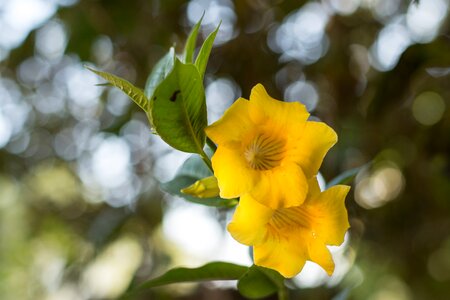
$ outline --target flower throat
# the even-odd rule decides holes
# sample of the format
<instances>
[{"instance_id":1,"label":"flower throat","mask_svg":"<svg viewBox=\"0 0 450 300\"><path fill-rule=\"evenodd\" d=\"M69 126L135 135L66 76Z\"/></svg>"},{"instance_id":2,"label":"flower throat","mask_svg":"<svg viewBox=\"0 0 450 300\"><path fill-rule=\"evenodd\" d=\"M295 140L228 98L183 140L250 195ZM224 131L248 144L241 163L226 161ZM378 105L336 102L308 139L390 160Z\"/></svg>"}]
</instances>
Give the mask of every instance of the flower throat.
<instances>
[{"instance_id":1,"label":"flower throat","mask_svg":"<svg viewBox=\"0 0 450 300\"><path fill-rule=\"evenodd\" d=\"M245 150L245 157L250 167L256 170L268 170L273 168L279 165L284 157L285 149L285 141L273 136L268 135L264 134L259 134L249 143Z\"/></svg>"}]
</instances>

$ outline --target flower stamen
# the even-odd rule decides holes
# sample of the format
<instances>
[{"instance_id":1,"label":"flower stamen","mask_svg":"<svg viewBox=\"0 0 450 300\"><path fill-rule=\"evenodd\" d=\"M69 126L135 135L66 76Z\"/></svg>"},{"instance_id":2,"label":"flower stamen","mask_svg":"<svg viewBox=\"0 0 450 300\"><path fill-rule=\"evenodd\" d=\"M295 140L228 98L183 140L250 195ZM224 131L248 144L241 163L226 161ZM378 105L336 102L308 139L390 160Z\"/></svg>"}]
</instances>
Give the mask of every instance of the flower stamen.
<instances>
[{"instance_id":1,"label":"flower stamen","mask_svg":"<svg viewBox=\"0 0 450 300\"><path fill-rule=\"evenodd\" d=\"M279 165L284 157L285 149L285 141L274 137L263 134L259 134L248 145L245 150L245 157L250 167L256 170L268 170L273 168Z\"/></svg>"}]
</instances>

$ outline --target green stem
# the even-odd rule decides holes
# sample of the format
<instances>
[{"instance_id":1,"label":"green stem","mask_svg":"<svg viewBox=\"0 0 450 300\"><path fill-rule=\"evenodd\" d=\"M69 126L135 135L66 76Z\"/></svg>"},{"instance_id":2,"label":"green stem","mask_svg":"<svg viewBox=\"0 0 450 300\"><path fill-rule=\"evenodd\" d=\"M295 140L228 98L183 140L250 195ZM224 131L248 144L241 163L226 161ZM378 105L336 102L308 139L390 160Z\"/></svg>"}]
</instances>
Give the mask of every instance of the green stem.
<instances>
[{"instance_id":1,"label":"green stem","mask_svg":"<svg viewBox=\"0 0 450 300\"><path fill-rule=\"evenodd\" d=\"M212 166L211 160L209 158L206 153L202 150L200 154L200 155L205 163L211 171L212 172L214 173Z\"/></svg>"},{"instance_id":2,"label":"green stem","mask_svg":"<svg viewBox=\"0 0 450 300\"><path fill-rule=\"evenodd\" d=\"M283 284L283 287L279 289L278 294L278 300L287 300L289 299L288 294L288 292L285 286Z\"/></svg>"},{"instance_id":3,"label":"green stem","mask_svg":"<svg viewBox=\"0 0 450 300\"><path fill-rule=\"evenodd\" d=\"M217 147L213 141L209 138L207 136L206 141L206 142L210 149L214 152L216 152L217 148Z\"/></svg>"}]
</instances>

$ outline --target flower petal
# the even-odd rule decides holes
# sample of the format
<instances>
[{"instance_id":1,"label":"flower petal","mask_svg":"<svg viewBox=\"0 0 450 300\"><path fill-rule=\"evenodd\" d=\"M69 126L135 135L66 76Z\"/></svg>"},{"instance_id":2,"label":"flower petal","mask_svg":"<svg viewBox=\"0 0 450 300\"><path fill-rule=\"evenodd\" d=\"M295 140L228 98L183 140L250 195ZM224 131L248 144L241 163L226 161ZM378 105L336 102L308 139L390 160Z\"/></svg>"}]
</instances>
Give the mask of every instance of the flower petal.
<instances>
[{"instance_id":1,"label":"flower petal","mask_svg":"<svg viewBox=\"0 0 450 300\"><path fill-rule=\"evenodd\" d=\"M240 143L234 142L219 146L212 158L212 165L214 170L214 174L217 179L220 190L220 197L227 199L230 198L235 198L248 192L253 186L259 175L253 170L249 168L244 156Z\"/></svg>"},{"instance_id":2,"label":"flower petal","mask_svg":"<svg viewBox=\"0 0 450 300\"><path fill-rule=\"evenodd\" d=\"M239 242L248 246L257 245L263 242L267 232L267 224L271 217L274 211L268 207L261 204L248 195L246 195L241 197L232 219L227 228L231 235Z\"/></svg>"},{"instance_id":3,"label":"flower petal","mask_svg":"<svg viewBox=\"0 0 450 300\"><path fill-rule=\"evenodd\" d=\"M301 168L294 164L285 164L274 169L261 172L260 180L256 184L250 192L253 198L265 205L275 209L282 207L300 206L304 201L308 191L308 187L307 180Z\"/></svg>"},{"instance_id":4,"label":"flower petal","mask_svg":"<svg viewBox=\"0 0 450 300\"><path fill-rule=\"evenodd\" d=\"M257 265L277 270L280 274L287 278L291 278L298 274L302 269L308 257L307 250L307 246L302 238L305 235L299 230L294 230L288 235L282 235L273 232L269 237L266 242L260 245L254 246L253 252L254 254L254 263Z\"/></svg>"},{"instance_id":5,"label":"flower petal","mask_svg":"<svg viewBox=\"0 0 450 300\"><path fill-rule=\"evenodd\" d=\"M300 130L304 125L309 116L305 106L303 104L296 102L285 102L277 100L268 95L268 94L262 84L258 84L251 90L250 101L250 116L255 123L260 124L265 124L269 121L271 128L276 131L284 132L286 128L293 128L296 130Z\"/></svg>"},{"instance_id":6,"label":"flower petal","mask_svg":"<svg viewBox=\"0 0 450 300\"><path fill-rule=\"evenodd\" d=\"M222 117L217 121L206 128L205 129L206 134L216 143L220 145L230 141L239 141L250 131L254 130L255 126L251 121L249 114L249 101L240 97L227 109Z\"/></svg>"},{"instance_id":7,"label":"flower petal","mask_svg":"<svg viewBox=\"0 0 450 300\"><path fill-rule=\"evenodd\" d=\"M327 152L337 141L337 136L334 130L323 122L318 122L308 121L305 126L301 135L300 140L289 140L286 148L288 152L287 155L293 161L297 162L302 168L307 178L314 176L318 173L319 168Z\"/></svg>"},{"instance_id":8,"label":"flower petal","mask_svg":"<svg viewBox=\"0 0 450 300\"><path fill-rule=\"evenodd\" d=\"M307 198L310 199L316 197L320 195L321 191L317 178L317 176L315 176L309 179L308 180L308 193Z\"/></svg>"},{"instance_id":9,"label":"flower petal","mask_svg":"<svg viewBox=\"0 0 450 300\"><path fill-rule=\"evenodd\" d=\"M309 260L313 261L322 267L326 271L329 276L331 276L335 269L335 265L330 252L326 246L321 240L317 239L311 238L308 244Z\"/></svg>"},{"instance_id":10,"label":"flower petal","mask_svg":"<svg viewBox=\"0 0 450 300\"><path fill-rule=\"evenodd\" d=\"M312 217L310 218L311 222L310 227L323 242L328 245L340 245L344 240L345 233L349 227L347 211L345 205L345 198L350 189L350 186L338 185L330 188L319 195L306 201L304 207Z\"/></svg>"}]
</instances>

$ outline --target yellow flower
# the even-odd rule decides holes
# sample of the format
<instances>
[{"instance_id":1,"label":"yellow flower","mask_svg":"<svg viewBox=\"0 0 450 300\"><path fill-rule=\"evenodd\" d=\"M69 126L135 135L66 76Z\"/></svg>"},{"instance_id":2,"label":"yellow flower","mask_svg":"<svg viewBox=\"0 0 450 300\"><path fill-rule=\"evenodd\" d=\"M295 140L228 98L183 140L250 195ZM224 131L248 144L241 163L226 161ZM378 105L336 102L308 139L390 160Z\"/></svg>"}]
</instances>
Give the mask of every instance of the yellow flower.
<instances>
[{"instance_id":1,"label":"yellow flower","mask_svg":"<svg viewBox=\"0 0 450 300\"><path fill-rule=\"evenodd\" d=\"M307 121L309 114L304 105L296 102L290 103L275 100L269 96L262 85L258 84L252 90L249 100L240 98L227 110L222 118L213 124L206 128L206 134L219 146L212 159L214 174L217 178L222 198L235 198L248 193L255 199L272 208L285 207L300 205L305 199L308 189L307 180L316 175L326 153L337 141L336 133L328 126L321 122Z\"/></svg>"},{"instance_id":2,"label":"yellow flower","mask_svg":"<svg viewBox=\"0 0 450 300\"><path fill-rule=\"evenodd\" d=\"M251 196L242 196L232 220L228 226L228 230L235 239L241 243L253 247L254 264L276 270L285 277L290 278L299 273L307 260L317 263L330 275L334 272L334 264L331 254L325 245L339 245L343 242L345 233L349 226L345 202L345 198L350 188L349 186L341 185L334 186L323 192L319 188L315 177L309 181L310 186L307 198L304 203L300 206L286 208L272 209L256 201Z\"/></svg>"}]
</instances>

